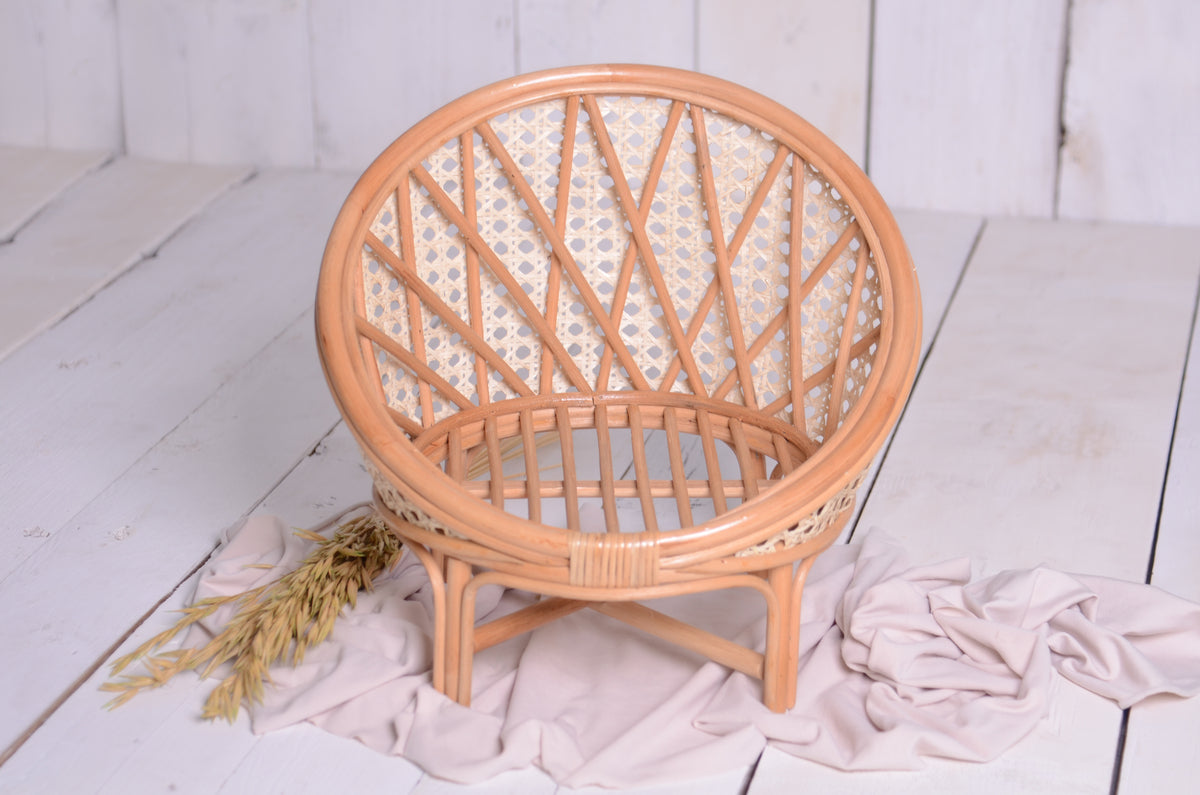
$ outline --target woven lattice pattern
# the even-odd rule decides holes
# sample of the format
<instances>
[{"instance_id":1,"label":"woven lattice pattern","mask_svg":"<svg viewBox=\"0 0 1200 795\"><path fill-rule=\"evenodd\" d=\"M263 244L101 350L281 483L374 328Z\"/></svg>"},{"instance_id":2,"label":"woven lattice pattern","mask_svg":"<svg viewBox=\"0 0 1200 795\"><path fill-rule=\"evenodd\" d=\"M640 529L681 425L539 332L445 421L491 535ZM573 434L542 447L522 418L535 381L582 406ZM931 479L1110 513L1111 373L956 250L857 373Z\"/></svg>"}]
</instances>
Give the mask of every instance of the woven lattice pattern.
<instances>
[{"instance_id":1,"label":"woven lattice pattern","mask_svg":"<svg viewBox=\"0 0 1200 795\"><path fill-rule=\"evenodd\" d=\"M762 542L741 550L737 553L739 557L769 554L794 547L818 536L832 527L840 520L845 519L854 506L858 489L865 479L867 472L865 469L843 487L835 496L809 515L801 517L795 525L773 535Z\"/></svg>"},{"instance_id":2,"label":"woven lattice pattern","mask_svg":"<svg viewBox=\"0 0 1200 795\"><path fill-rule=\"evenodd\" d=\"M849 521L863 474L896 418L915 374L920 335L919 297L910 259L889 212L867 179L835 146L790 111L741 87L693 73L650 66L609 65L555 70L504 80L463 97L421 121L379 156L356 185L331 232L317 291L318 344L335 399L364 450L379 514L425 567L433 589L433 687L469 705L474 653L587 606L763 681L763 702L778 712L796 703L801 595L810 565ZM767 638L760 651L657 612L642 601L729 588L747 588L765 598ZM514 612L476 626L476 593L492 584L532 591L542 597Z\"/></svg>"},{"instance_id":3,"label":"woven lattice pattern","mask_svg":"<svg viewBox=\"0 0 1200 795\"><path fill-rule=\"evenodd\" d=\"M812 165L771 137L731 117L676 101L639 97L571 96L511 110L434 149L371 210L372 222L362 252L364 333L390 407L413 421L410 433L468 408L521 396L633 389L657 390L709 397L768 411L820 443L846 418L865 386L879 338L883 302L874 258L847 204Z\"/></svg>"}]
</instances>

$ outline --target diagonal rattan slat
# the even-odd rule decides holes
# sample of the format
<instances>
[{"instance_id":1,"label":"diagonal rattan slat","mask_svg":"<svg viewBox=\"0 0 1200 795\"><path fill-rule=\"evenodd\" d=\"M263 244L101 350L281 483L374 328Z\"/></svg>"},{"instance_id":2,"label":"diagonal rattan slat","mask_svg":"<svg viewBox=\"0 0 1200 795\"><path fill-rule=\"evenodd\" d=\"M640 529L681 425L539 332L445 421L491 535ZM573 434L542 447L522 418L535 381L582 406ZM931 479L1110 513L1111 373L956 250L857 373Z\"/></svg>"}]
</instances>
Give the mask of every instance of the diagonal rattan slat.
<instances>
[{"instance_id":1,"label":"diagonal rattan slat","mask_svg":"<svg viewBox=\"0 0 1200 795\"><path fill-rule=\"evenodd\" d=\"M738 86L689 72L646 66L600 66L555 70L506 80L465 96L422 121L391 145L359 180L330 233L317 295L318 344L332 393L365 453L381 515L425 565L435 589L434 687L467 704L473 653L587 606L762 679L766 705L780 711L794 703L800 600L807 569L850 515L858 482L902 409L915 372L920 336L920 297L912 264L890 212L864 175L835 146L793 112ZM756 589L766 602L767 648L755 651L659 614L641 600L735 587ZM487 582L532 591L543 598L524 610L477 628L473 616L475 592ZM685 471L685 450L693 447L703 459L703 473Z\"/></svg>"}]
</instances>

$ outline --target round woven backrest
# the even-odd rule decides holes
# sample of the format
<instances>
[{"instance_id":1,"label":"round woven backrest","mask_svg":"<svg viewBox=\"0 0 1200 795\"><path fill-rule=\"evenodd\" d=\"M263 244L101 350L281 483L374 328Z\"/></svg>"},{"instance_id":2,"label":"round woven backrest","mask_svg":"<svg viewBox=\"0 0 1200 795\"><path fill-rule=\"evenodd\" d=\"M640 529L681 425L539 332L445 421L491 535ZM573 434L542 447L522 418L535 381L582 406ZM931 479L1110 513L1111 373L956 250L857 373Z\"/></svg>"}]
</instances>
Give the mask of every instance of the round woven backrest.
<instances>
[{"instance_id":1,"label":"round woven backrest","mask_svg":"<svg viewBox=\"0 0 1200 795\"><path fill-rule=\"evenodd\" d=\"M385 152L359 182L330 238L318 304L322 351L335 396L376 466L389 470L446 466L429 445L429 429L459 414L517 399L628 392L682 395L739 406L794 429L803 460L862 420L870 426L837 464L842 481L864 467L897 415L913 375L920 310L911 262L886 207L853 163L799 117L749 91L691 73L645 67L589 67L518 78L467 96L414 127ZM419 499L424 472L412 484L411 498ZM817 487L828 499L837 477Z\"/></svg>"}]
</instances>

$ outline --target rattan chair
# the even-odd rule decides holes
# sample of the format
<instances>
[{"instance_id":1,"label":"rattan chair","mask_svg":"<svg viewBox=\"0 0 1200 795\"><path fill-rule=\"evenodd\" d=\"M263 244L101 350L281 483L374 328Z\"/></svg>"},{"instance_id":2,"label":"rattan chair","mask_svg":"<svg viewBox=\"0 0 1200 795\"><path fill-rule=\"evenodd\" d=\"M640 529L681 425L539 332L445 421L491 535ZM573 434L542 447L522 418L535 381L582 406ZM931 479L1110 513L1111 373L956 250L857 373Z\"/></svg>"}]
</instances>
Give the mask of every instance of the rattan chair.
<instances>
[{"instance_id":1,"label":"rattan chair","mask_svg":"<svg viewBox=\"0 0 1200 795\"><path fill-rule=\"evenodd\" d=\"M449 104L404 133L365 171L335 222L325 254L317 294L318 346L334 398L365 453L380 514L424 564L435 587L434 687L469 705L473 653L579 609L589 607L763 680L765 704L777 712L795 704L801 591L811 563L846 523L864 473L899 415L915 374L920 340L920 299L911 259L885 203L850 159L795 113L742 87L690 72L645 66L598 66L548 71L501 81ZM766 651L749 649L639 603L658 597L740 587L758 591L766 602ZM478 588L493 583L541 595L531 606L477 628L473 609Z\"/></svg>"}]
</instances>

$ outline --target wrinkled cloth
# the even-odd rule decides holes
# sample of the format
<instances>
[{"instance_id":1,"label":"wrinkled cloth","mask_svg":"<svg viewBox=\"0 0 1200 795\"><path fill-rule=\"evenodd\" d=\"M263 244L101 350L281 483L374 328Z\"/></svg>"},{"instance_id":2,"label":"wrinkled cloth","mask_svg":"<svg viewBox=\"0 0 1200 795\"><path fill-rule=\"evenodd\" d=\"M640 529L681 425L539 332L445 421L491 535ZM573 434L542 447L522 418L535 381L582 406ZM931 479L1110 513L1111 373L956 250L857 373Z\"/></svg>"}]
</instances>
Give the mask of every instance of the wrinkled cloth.
<instances>
[{"instance_id":1,"label":"wrinkled cloth","mask_svg":"<svg viewBox=\"0 0 1200 795\"><path fill-rule=\"evenodd\" d=\"M713 775L750 764L768 743L790 754L844 770L904 770L921 768L925 756L976 761L992 760L1027 735L1048 712L1052 677L1059 675L1124 707L1161 692L1187 697L1200 692L1200 606L1146 585L1034 567L974 580L969 559L910 567L900 546L880 531L870 531L862 542L833 547L820 556L809 577L803 601L797 706L785 714L773 714L761 704L761 683L591 611L581 611L476 655L471 708L462 707L433 690L431 684L432 590L421 564L409 553L339 618L333 634L297 667L274 666L264 701L251 709L253 731L259 734L305 721L385 753L405 756L431 774L468 784L536 764L566 786L643 786ZM259 516L232 530L198 583L196 598L244 591L295 568L314 547L277 518ZM655 608L761 650L764 640L764 606L757 594L739 589L659 600ZM478 593L477 619L485 622L530 603L535 597L489 585ZM223 613L204 629L218 630Z\"/></svg>"}]
</instances>

